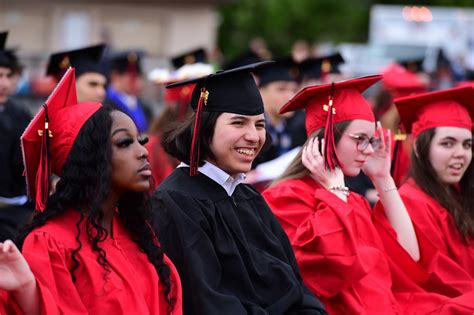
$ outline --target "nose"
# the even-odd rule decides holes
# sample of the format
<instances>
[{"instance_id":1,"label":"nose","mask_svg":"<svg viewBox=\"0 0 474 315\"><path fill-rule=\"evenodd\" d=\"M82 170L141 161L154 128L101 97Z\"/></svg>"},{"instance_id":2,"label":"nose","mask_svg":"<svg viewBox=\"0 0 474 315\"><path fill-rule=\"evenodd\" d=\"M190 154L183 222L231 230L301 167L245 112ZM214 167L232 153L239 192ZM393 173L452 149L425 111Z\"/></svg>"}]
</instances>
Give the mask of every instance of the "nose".
<instances>
[{"instance_id":1,"label":"nose","mask_svg":"<svg viewBox=\"0 0 474 315\"><path fill-rule=\"evenodd\" d=\"M458 144L458 146L457 144L453 153L453 156L458 158L462 158L464 157L471 152L471 148L465 149L462 144Z\"/></svg>"},{"instance_id":2,"label":"nose","mask_svg":"<svg viewBox=\"0 0 474 315\"><path fill-rule=\"evenodd\" d=\"M146 147L145 146L140 144L140 148L138 156L141 159L147 159L149 155L149 153Z\"/></svg>"},{"instance_id":3,"label":"nose","mask_svg":"<svg viewBox=\"0 0 474 315\"><path fill-rule=\"evenodd\" d=\"M249 126L246 131L244 137L244 139L250 142L258 142L259 138L258 131L254 126Z\"/></svg>"},{"instance_id":4,"label":"nose","mask_svg":"<svg viewBox=\"0 0 474 315\"><path fill-rule=\"evenodd\" d=\"M373 147L372 143L368 143L370 144L361 152L367 155L369 155L375 152L375 151Z\"/></svg>"}]
</instances>

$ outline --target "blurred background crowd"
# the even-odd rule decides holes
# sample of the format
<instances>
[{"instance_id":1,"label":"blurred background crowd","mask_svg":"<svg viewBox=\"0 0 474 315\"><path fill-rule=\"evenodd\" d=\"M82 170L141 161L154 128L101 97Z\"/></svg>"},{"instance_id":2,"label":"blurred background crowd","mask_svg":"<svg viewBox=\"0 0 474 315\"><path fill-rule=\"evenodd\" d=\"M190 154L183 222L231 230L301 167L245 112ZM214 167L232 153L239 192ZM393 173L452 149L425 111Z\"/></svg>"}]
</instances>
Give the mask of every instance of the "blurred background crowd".
<instances>
[{"instance_id":1,"label":"blurred background crowd","mask_svg":"<svg viewBox=\"0 0 474 315\"><path fill-rule=\"evenodd\" d=\"M474 3L470 0L432 0L413 5L412 1L348 0L139 0L51 1L4 0L0 5L0 32L4 31L2 49L11 55L13 68L8 94L8 99L32 114L41 106L68 67L75 66L77 78L85 73L96 75L76 82L79 101L97 101L113 103L131 116L141 131L151 135L148 146L157 184L177 164L162 151L159 136L170 122L185 119L190 113L189 103L192 87L167 90L165 85L179 80L188 79L262 60L277 60L275 65L256 75L265 106L267 128L273 139L273 147L255 162L258 171L247 174L250 183L267 183L286 167L294 154L284 155L305 142L304 113L298 113L293 117L279 116L278 109L301 89L307 86L375 74L384 74L384 80L366 92L382 125L401 137L397 112L392 103L394 97L420 92L443 89L474 82ZM370 201L376 201L360 177L350 187L366 195ZM279 157L283 159L257 167Z\"/></svg>"}]
</instances>

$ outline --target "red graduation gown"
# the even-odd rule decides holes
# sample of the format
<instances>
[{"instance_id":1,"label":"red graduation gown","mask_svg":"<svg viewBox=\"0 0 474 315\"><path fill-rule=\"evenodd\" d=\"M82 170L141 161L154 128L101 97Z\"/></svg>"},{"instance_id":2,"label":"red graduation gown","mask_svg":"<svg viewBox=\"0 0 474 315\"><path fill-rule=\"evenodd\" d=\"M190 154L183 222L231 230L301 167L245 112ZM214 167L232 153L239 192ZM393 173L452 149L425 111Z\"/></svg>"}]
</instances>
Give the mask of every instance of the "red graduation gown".
<instances>
[{"instance_id":1,"label":"red graduation gown","mask_svg":"<svg viewBox=\"0 0 474 315\"><path fill-rule=\"evenodd\" d=\"M436 249L441 254L448 257L464 270L470 278L474 278L474 239L469 239L466 244L462 241L461 236L457 229L452 215L434 199L428 195L417 185L413 179L409 179L400 189L400 194L414 224L424 235L428 236L431 243ZM441 277L445 277L452 273L454 266L445 264L437 266L433 272L437 272ZM420 243L421 250L424 250L423 243ZM468 276L462 278L457 280L465 280Z\"/></svg>"},{"instance_id":2,"label":"red graduation gown","mask_svg":"<svg viewBox=\"0 0 474 315\"><path fill-rule=\"evenodd\" d=\"M93 251L85 232L85 223L82 224L80 238L83 246L75 256L80 264L75 271L76 283L72 281L70 270L73 265L72 252L77 246L75 225L80 215L74 211L68 211L63 215L53 219L30 233L25 240L23 248L23 254L36 278L42 302L41 309L41 314L166 314L167 304L163 297L164 285L159 281L157 272L146 256L130 238L128 233L118 220L114 218L113 227L113 238L109 237L99 245L106 253L106 257L111 269L105 280L105 270L97 261L97 253ZM172 315L182 315L181 287L180 280L176 270L170 260L166 258L166 262L171 269L172 297L176 300Z\"/></svg>"},{"instance_id":3,"label":"red graduation gown","mask_svg":"<svg viewBox=\"0 0 474 315\"><path fill-rule=\"evenodd\" d=\"M309 177L284 181L265 191L263 195L287 233L294 249L303 278L308 287L322 300L330 313L339 314L396 314L415 313L422 310L425 315L428 311L436 313L447 307L459 307L443 295L426 292L408 276L421 277L415 263L403 267L408 268L415 266L412 270L397 269L393 259L386 254L383 243L372 221L371 210L365 199L354 193L349 194L347 204L319 185ZM391 281L397 281L396 286L404 291L394 292ZM461 303L460 310L474 311L465 305Z\"/></svg>"}]
</instances>

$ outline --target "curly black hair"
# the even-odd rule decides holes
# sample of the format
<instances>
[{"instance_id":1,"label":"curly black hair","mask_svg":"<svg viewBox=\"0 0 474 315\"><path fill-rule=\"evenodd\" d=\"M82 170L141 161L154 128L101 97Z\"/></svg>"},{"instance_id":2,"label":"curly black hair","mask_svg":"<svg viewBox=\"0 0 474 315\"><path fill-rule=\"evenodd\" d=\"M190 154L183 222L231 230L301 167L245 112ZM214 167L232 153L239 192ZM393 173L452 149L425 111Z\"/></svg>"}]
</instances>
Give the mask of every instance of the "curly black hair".
<instances>
[{"instance_id":1,"label":"curly black hair","mask_svg":"<svg viewBox=\"0 0 474 315\"><path fill-rule=\"evenodd\" d=\"M18 242L21 248L26 237L35 228L43 225L48 221L71 209L80 213L80 218L76 224L76 239L78 246L73 251L72 255L73 265L70 271L73 281L75 282L75 270L79 268L80 264L76 257L82 246L80 239L82 221L86 220L86 233L93 249L97 254L97 261L106 271L105 278L110 271L106 256L106 251L99 245L107 238L108 233L101 223L104 216L101 205L109 193L111 185L111 161L112 157L111 132L112 121L111 112L117 110L108 106L102 106L82 127L76 139L62 170L60 179L56 187L56 192L49 197L44 213L37 212L29 225L25 227L19 237ZM174 299L170 295L171 289L170 268L164 261L164 253L158 242L154 233L157 229L153 226L154 216L149 198L150 192L145 193L127 193L121 196L117 205L119 218L123 221L132 239L146 255L155 268L165 287L164 296L168 304L168 313L172 311Z\"/></svg>"}]
</instances>

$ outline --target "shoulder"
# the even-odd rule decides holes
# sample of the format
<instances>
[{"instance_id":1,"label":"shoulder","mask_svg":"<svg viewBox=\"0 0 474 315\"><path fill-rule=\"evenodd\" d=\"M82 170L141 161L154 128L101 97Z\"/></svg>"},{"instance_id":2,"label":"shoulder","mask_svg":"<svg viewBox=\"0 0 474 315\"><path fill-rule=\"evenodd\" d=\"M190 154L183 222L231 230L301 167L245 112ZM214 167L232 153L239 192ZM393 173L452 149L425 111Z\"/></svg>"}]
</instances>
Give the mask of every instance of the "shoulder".
<instances>
[{"instance_id":1,"label":"shoulder","mask_svg":"<svg viewBox=\"0 0 474 315\"><path fill-rule=\"evenodd\" d=\"M45 244L65 249L73 249L77 247L76 232L77 231L76 224L79 219L79 214L71 213L74 211L68 211L65 213L52 219L43 225L34 229L34 230L29 233L25 240L25 245L40 242L45 242Z\"/></svg>"},{"instance_id":2,"label":"shoulder","mask_svg":"<svg viewBox=\"0 0 474 315\"><path fill-rule=\"evenodd\" d=\"M274 185L269 188L263 192L263 196L267 199L280 198L297 198L305 196L314 196L315 189L318 189L318 185L315 183L311 183L312 179L306 177L302 178L285 180Z\"/></svg>"}]
</instances>

